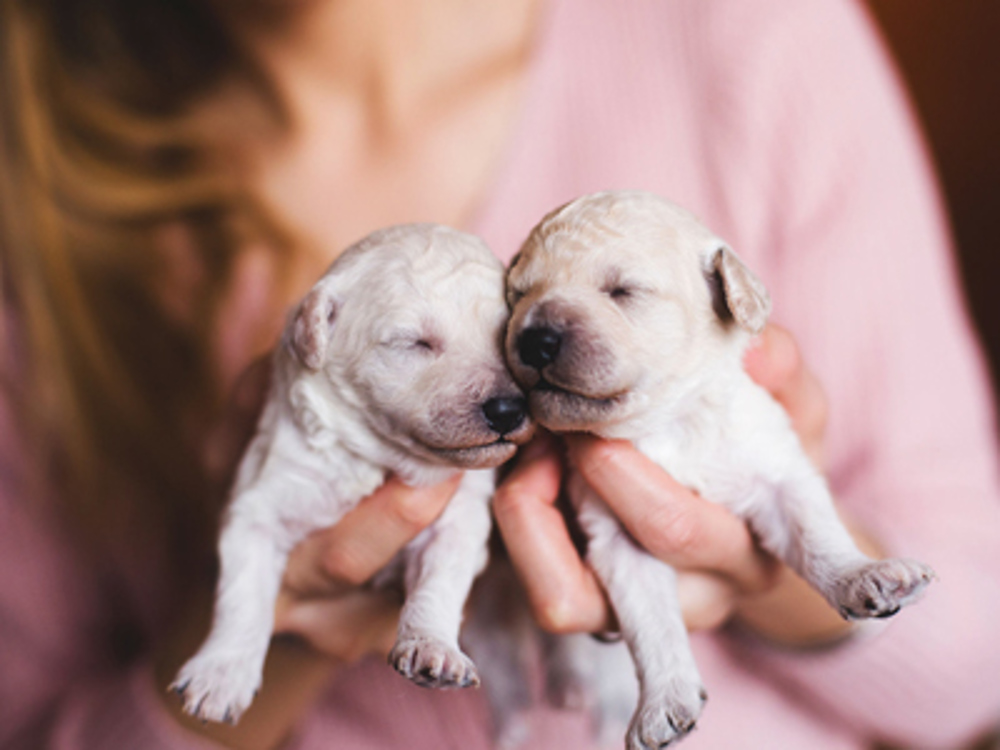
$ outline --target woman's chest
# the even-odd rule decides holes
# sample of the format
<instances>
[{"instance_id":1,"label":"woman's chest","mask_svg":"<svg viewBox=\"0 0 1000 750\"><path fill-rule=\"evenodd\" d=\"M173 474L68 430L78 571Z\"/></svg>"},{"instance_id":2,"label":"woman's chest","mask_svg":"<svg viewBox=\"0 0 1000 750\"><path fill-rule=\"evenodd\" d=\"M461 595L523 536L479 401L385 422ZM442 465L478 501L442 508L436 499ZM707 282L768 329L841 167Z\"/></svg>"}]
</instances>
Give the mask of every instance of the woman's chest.
<instances>
[{"instance_id":1,"label":"woman's chest","mask_svg":"<svg viewBox=\"0 0 1000 750\"><path fill-rule=\"evenodd\" d=\"M414 109L412 114L381 115L342 101L311 103L293 135L262 155L257 172L258 190L295 239L326 265L351 243L379 227L406 222L434 222L465 228L489 193L504 158L521 105L522 71L514 67L440 101L432 101Z\"/></svg>"}]
</instances>

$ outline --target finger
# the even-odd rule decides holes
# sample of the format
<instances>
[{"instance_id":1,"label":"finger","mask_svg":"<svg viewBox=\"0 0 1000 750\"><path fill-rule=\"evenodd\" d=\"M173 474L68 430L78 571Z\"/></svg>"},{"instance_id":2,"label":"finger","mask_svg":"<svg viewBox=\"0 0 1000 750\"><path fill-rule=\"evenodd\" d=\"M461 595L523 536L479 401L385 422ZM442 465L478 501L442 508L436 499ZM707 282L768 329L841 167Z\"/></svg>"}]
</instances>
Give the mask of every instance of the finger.
<instances>
[{"instance_id":1,"label":"finger","mask_svg":"<svg viewBox=\"0 0 1000 750\"><path fill-rule=\"evenodd\" d=\"M550 435L539 436L523 451L515 467L496 492L493 505L496 522L507 548L512 563L524 587L536 618L542 627L551 632L595 632L609 629L610 611L601 588L592 572L580 558L560 510L556 505L562 478L562 463Z\"/></svg>"},{"instance_id":2,"label":"finger","mask_svg":"<svg viewBox=\"0 0 1000 750\"><path fill-rule=\"evenodd\" d=\"M286 585L306 596L339 592L367 581L390 562L401 549L440 516L461 481L460 473L445 482L427 487L413 488L392 477L374 493L365 499L334 526L312 535L294 550L286 570Z\"/></svg>"},{"instance_id":3,"label":"finger","mask_svg":"<svg viewBox=\"0 0 1000 750\"><path fill-rule=\"evenodd\" d=\"M774 324L768 324L763 331L755 340L744 356L744 366L748 374L758 383L778 398L790 387L794 387L795 382L804 375L804 364L794 339L788 331Z\"/></svg>"},{"instance_id":4,"label":"finger","mask_svg":"<svg viewBox=\"0 0 1000 750\"><path fill-rule=\"evenodd\" d=\"M828 417L828 403L825 392L818 380L805 365L799 349L793 337L787 330L775 325L768 325L753 347L747 351L744 361L745 369L755 381L768 390L787 412L794 428L807 451L817 464L821 462L822 445Z\"/></svg>"},{"instance_id":5,"label":"finger","mask_svg":"<svg viewBox=\"0 0 1000 750\"><path fill-rule=\"evenodd\" d=\"M677 593L685 625L689 631L714 630L730 619L734 612L739 599L736 585L732 580L715 574L698 571L685 571L678 574L677 583Z\"/></svg>"},{"instance_id":6,"label":"finger","mask_svg":"<svg viewBox=\"0 0 1000 750\"><path fill-rule=\"evenodd\" d=\"M385 656L391 649L396 639L400 606L398 599L387 592L356 589L339 596L302 600L284 591L278 599L275 618L275 632L299 635L320 652L346 662L353 662L373 652Z\"/></svg>"},{"instance_id":7,"label":"finger","mask_svg":"<svg viewBox=\"0 0 1000 750\"><path fill-rule=\"evenodd\" d=\"M774 566L773 560L757 548L745 523L721 506L704 500L677 482L661 468L626 441L609 441L586 435L571 435L567 440L569 459L590 485L608 504L629 532L654 556L678 568L718 572L733 580L742 591L755 591L769 586Z\"/></svg>"}]
</instances>

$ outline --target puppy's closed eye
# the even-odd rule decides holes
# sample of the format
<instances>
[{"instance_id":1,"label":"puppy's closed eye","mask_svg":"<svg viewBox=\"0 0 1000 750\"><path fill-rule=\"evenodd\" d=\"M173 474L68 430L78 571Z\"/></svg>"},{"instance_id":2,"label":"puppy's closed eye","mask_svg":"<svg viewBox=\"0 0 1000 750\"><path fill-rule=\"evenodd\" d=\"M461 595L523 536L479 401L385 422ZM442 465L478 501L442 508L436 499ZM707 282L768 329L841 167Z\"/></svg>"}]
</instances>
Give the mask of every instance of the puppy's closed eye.
<instances>
[{"instance_id":1,"label":"puppy's closed eye","mask_svg":"<svg viewBox=\"0 0 1000 750\"><path fill-rule=\"evenodd\" d=\"M615 279L605 284L600 290L618 304L625 304L636 300L650 293L652 291L647 287L634 282Z\"/></svg>"},{"instance_id":2,"label":"puppy's closed eye","mask_svg":"<svg viewBox=\"0 0 1000 750\"><path fill-rule=\"evenodd\" d=\"M601 292L609 297L617 303L623 304L641 296L650 291L648 287L633 277L628 277L622 269L616 267L605 270L604 282L600 289Z\"/></svg>"},{"instance_id":3,"label":"puppy's closed eye","mask_svg":"<svg viewBox=\"0 0 1000 750\"><path fill-rule=\"evenodd\" d=\"M414 332L396 332L382 342L383 346L395 351L426 355L439 354L443 349L443 342L438 338Z\"/></svg>"},{"instance_id":4,"label":"puppy's closed eye","mask_svg":"<svg viewBox=\"0 0 1000 750\"><path fill-rule=\"evenodd\" d=\"M632 296L633 292L633 289L627 286L619 284L609 288L605 288L603 291L613 299L618 300L624 299Z\"/></svg>"}]
</instances>

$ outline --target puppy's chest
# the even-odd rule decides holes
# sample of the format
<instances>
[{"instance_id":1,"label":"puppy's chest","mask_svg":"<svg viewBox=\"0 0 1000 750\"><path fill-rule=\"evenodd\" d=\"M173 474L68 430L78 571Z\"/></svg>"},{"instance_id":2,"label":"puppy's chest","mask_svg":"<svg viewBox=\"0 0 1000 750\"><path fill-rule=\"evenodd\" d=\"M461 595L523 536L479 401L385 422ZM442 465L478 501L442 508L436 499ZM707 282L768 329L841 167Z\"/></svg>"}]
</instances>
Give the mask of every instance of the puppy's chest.
<instances>
[{"instance_id":1,"label":"puppy's chest","mask_svg":"<svg viewBox=\"0 0 1000 750\"><path fill-rule=\"evenodd\" d=\"M300 539L317 529L333 525L384 482L386 470L348 455L337 455L332 451L326 454L324 463L306 468L300 465L296 472L288 472L301 486L301 492L290 491L282 497L278 512L283 527L294 539Z\"/></svg>"},{"instance_id":2,"label":"puppy's chest","mask_svg":"<svg viewBox=\"0 0 1000 750\"><path fill-rule=\"evenodd\" d=\"M706 499L733 508L741 504L741 500L760 484L759 472L748 459L748 455L718 432L700 434L682 430L671 430L662 434L635 441L636 447L656 463L681 484L691 489Z\"/></svg>"}]
</instances>

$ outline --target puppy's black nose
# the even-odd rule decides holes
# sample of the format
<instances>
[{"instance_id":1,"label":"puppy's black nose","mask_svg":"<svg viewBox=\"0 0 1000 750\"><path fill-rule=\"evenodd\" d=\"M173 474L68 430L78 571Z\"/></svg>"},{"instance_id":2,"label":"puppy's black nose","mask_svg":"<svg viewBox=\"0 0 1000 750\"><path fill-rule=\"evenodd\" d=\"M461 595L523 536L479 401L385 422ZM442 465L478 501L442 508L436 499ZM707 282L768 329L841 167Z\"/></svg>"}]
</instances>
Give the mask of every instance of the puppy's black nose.
<instances>
[{"instance_id":1,"label":"puppy's black nose","mask_svg":"<svg viewBox=\"0 0 1000 750\"><path fill-rule=\"evenodd\" d=\"M482 410L489 427L500 434L505 435L517 429L524 421L527 415L527 404L524 398L508 398L499 397L490 399L483 403Z\"/></svg>"},{"instance_id":2,"label":"puppy's black nose","mask_svg":"<svg viewBox=\"0 0 1000 750\"><path fill-rule=\"evenodd\" d=\"M562 339L561 333L549 327L533 327L524 330L518 340L518 350L521 361L533 368L540 370L555 360L560 350Z\"/></svg>"}]
</instances>

